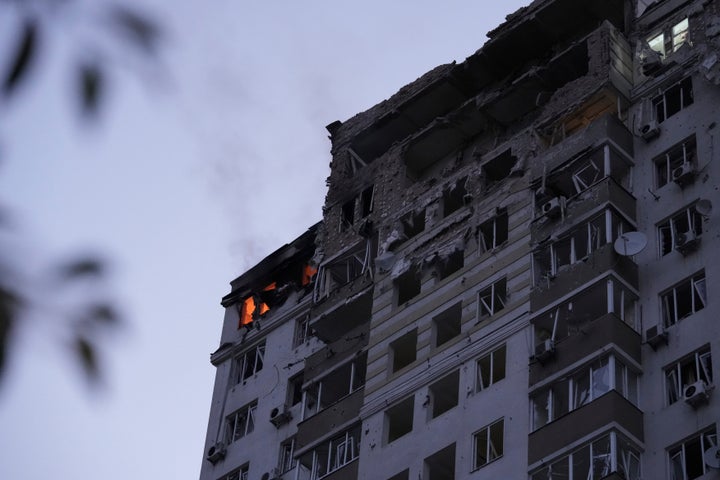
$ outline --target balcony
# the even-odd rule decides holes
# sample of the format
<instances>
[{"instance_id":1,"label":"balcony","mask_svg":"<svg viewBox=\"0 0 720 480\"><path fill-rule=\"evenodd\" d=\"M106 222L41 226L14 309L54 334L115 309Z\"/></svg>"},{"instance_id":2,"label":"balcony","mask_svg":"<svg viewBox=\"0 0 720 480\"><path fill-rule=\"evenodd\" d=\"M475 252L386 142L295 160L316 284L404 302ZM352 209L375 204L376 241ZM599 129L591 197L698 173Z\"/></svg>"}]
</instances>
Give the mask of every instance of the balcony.
<instances>
[{"instance_id":1,"label":"balcony","mask_svg":"<svg viewBox=\"0 0 720 480\"><path fill-rule=\"evenodd\" d=\"M325 299L311 308L311 327L319 338L326 343L332 343L343 337L352 330L366 322L369 326L372 306L372 279L364 275L341 287L329 298Z\"/></svg>"},{"instance_id":2,"label":"balcony","mask_svg":"<svg viewBox=\"0 0 720 480\"><path fill-rule=\"evenodd\" d=\"M363 395L364 389L360 388L322 411L298 424L298 428L296 440L296 449L300 450L312 444L329 433L334 432L345 426L351 422L357 420L363 401Z\"/></svg>"},{"instance_id":3,"label":"balcony","mask_svg":"<svg viewBox=\"0 0 720 480\"><path fill-rule=\"evenodd\" d=\"M531 363L529 369L529 382L531 386L580 360L609 345L614 344L637 362L641 363L641 335L614 313L608 313L593 321L581 324L573 333L555 342L555 355L553 361L541 363L536 361ZM537 330L546 321L545 317L531 320Z\"/></svg>"},{"instance_id":4,"label":"balcony","mask_svg":"<svg viewBox=\"0 0 720 480\"><path fill-rule=\"evenodd\" d=\"M621 426L638 439L643 440L643 413L613 389L596 400L571 412L551 423L530 434L528 440L528 465L537 462L570 444L604 427L615 423ZM617 476L606 478L621 478Z\"/></svg>"}]
</instances>

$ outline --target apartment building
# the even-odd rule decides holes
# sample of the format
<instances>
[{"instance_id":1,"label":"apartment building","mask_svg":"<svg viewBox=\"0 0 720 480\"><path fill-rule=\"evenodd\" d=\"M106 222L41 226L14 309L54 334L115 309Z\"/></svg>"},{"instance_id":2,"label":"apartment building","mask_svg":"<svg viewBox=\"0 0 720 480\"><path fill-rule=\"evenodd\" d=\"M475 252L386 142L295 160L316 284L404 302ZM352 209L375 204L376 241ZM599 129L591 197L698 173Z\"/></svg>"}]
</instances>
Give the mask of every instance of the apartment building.
<instances>
[{"instance_id":1,"label":"apartment building","mask_svg":"<svg viewBox=\"0 0 720 480\"><path fill-rule=\"evenodd\" d=\"M631 2L626 0L535 0L488 34L489 42L462 63L438 66L366 112L329 125L332 159L323 221L233 281L226 297L221 346L210 358L217 371L200 480L382 480L519 479L542 480L657 479L680 480L720 478L717 434L720 406L712 375L720 369L720 304L711 297L720 284L720 261L713 256L720 243L720 227L712 207L720 203L720 0L672 0Z\"/></svg>"}]
</instances>

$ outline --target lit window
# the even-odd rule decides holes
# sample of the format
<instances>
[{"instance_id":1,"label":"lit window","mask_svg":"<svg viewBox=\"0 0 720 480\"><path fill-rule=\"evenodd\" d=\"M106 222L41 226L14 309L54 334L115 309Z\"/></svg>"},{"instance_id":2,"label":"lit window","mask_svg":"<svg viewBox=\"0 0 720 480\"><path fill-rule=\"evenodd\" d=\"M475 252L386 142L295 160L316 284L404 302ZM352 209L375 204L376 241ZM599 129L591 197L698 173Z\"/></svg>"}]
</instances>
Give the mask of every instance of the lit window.
<instances>
[{"instance_id":1,"label":"lit window","mask_svg":"<svg viewBox=\"0 0 720 480\"><path fill-rule=\"evenodd\" d=\"M479 292L478 297L479 320L491 317L504 308L507 298L506 278L502 278L483 290Z\"/></svg>"},{"instance_id":2,"label":"lit window","mask_svg":"<svg viewBox=\"0 0 720 480\"><path fill-rule=\"evenodd\" d=\"M485 252L500 247L508 238L508 215L506 210L503 210L502 212L479 226L480 233L479 236L481 251Z\"/></svg>"},{"instance_id":3,"label":"lit window","mask_svg":"<svg viewBox=\"0 0 720 480\"><path fill-rule=\"evenodd\" d=\"M672 252L673 250L677 250L684 254L691 251L698 246L698 242L703 232L703 217L696 209L695 204L685 209L674 215L669 219L658 225L658 238L659 242L660 256L666 255Z\"/></svg>"},{"instance_id":4,"label":"lit window","mask_svg":"<svg viewBox=\"0 0 720 480\"><path fill-rule=\"evenodd\" d=\"M694 100L693 95L693 89L691 77L686 78L671 86L660 94L653 98L652 102L655 108L657 122L660 123L692 104Z\"/></svg>"},{"instance_id":5,"label":"lit window","mask_svg":"<svg viewBox=\"0 0 720 480\"><path fill-rule=\"evenodd\" d=\"M688 42L689 26L689 21L687 17L678 22L668 29L653 36L647 39L648 46L653 50L660 54L664 58L669 53L675 52L684 44Z\"/></svg>"},{"instance_id":6,"label":"lit window","mask_svg":"<svg viewBox=\"0 0 720 480\"><path fill-rule=\"evenodd\" d=\"M661 302L662 314L664 325L668 327L704 308L706 304L707 298L706 284L704 272L700 272L694 276L685 280L660 296Z\"/></svg>"},{"instance_id":7,"label":"lit window","mask_svg":"<svg viewBox=\"0 0 720 480\"><path fill-rule=\"evenodd\" d=\"M685 171L689 171L696 166L696 144L694 136L674 146L662 154L654 160L656 173L656 187L659 188L673 181L680 181L687 175Z\"/></svg>"},{"instance_id":8,"label":"lit window","mask_svg":"<svg viewBox=\"0 0 720 480\"><path fill-rule=\"evenodd\" d=\"M712 363L710 349L705 348L678 362L665 369L665 378L666 400L668 405L672 404L683 398L683 392L685 387L693 384L699 381L703 381L707 385L712 385Z\"/></svg>"},{"instance_id":9,"label":"lit window","mask_svg":"<svg viewBox=\"0 0 720 480\"><path fill-rule=\"evenodd\" d=\"M231 443L242 438L250 433L254 430L255 420L255 414L257 407L257 402L253 402L252 404L244 407L227 417L226 422L226 443Z\"/></svg>"},{"instance_id":10,"label":"lit window","mask_svg":"<svg viewBox=\"0 0 720 480\"><path fill-rule=\"evenodd\" d=\"M235 359L234 365L235 373L235 384L243 382L258 373L263 368L265 349L265 343L263 342Z\"/></svg>"},{"instance_id":11,"label":"lit window","mask_svg":"<svg viewBox=\"0 0 720 480\"><path fill-rule=\"evenodd\" d=\"M499 348L484 356L477 360L477 366L476 391L480 391L485 389L501 380L505 378L506 370L506 346L504 345Z\"/></svg>"},{"instance_id":12,"label":"lit window","mask_svg":"<svg viewBox=\"0 0 720 480\"><path fill-rule=\"evenodd\" d=\"M504 420L502 419L492 424L485 427L473 435L474 453L473 468L477 469L501 457L503 453Z\"/></svg>"},{"instance_id":13,"label":"lit window","mask_svg":"<svg viewBox=\"0 0 720 480\"><path fill-rule=\"evenodd\" d=\"M715 427L714 427L674 447L668 449L668 454L672 480L693 480L712 470L706 464L704 460L704 453L709 449L718 445Z\"/></svg>"}]
</instances>

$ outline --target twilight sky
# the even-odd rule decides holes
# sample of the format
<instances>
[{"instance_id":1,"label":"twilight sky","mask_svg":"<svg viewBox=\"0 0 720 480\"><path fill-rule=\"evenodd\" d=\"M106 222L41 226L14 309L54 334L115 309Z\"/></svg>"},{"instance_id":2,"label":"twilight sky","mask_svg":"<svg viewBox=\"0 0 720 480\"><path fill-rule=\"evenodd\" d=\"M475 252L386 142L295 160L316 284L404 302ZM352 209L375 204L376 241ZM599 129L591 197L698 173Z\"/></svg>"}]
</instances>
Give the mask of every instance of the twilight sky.
<instances>
[{"instance_id":1,"label":"twilight sky","mask_svg":"<svg viewBox=\"0 0 720 480\"><path fill-rule=\"evenodd\" d=\"M449 0L444 2L420 0L346 2L315 0L309 2L217 0L211 2L136 0L166 31L161 67L142 67L130 56L123 57L123 67L112 71L110 91L99 121L89 125L77 116L69 79L78 44L89 32L76 21L54 23L52 40L27 87L9 104L0 102L0 205L10 212L14 234L0 236L0 244L29 283L42 284L49 261L78 253L95 252L103 256L111 266L105 290L116 300L126 320L125 326L104 340L104 388L89 390L68 354L50 301L27 318L17 336L9 370L0 388L0 480L198 478L214 376L208 356L218 345L223 312L219 302L232 279L320 219L330 158L326 125L372 107L436 65L463 60L484 44L486 33L527 1ZM0 1L0 72L5 66L14 32L12 9ZM88 14L96 1L78 1Z\"/></svg>"}]
</instances>

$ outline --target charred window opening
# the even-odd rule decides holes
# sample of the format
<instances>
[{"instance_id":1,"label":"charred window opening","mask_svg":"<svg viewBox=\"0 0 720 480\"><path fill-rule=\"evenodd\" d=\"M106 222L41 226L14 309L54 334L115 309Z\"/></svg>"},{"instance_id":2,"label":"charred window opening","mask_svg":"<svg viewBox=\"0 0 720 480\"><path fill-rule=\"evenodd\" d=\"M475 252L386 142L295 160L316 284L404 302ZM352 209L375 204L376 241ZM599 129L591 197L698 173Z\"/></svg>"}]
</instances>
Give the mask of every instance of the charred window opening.
<instances>
[{"instance_id":1,"label":"charred window opening","mask_svg":"<svg viewBox=\"0 0 720 480\"><path fill-rule=\"evenodd\" d=\"M263 368L265 349L265 343L263 342L236 358L234 364L234 383L238 384L245 381L259 372Z\"/></svg>"},{"instance_id":2,"label":"charred window opening","mask_svg":"<svg viewBox=\"0 0 720 480\"><path fill-rule=\"evenodd\" d=\"M689 252L696 248L703 231L703 216L697 211L695 206L693 205L670 218L658 226L658 233L660 256L664 256L670 253L675 249L684 254Z\"/></svg>"},{"instance_id":3,"label":"charred window opening","mask_svg":"<svg viewBox=\"0 0 720 480\"><path fill-rule=\"evenodd\" d=\"M356 195L341 205L340 231L345 231L354 225L357 221L366 217L372 213L374 206L374 184L363 190L359 195Z\"/></svg>"},{"instance_id":4,"label":"charred window opening","mask_svg":"<svg viewBox=\"0 0 720 480\"><path fill-rule=\"evenodd\" d=\"M504 277L478 293L478 302L479 320L484 320L494 315L501 310L504 309L507 298L507 293L506 278Z\"/></svg>"},{"instance_id":5,"label":"charred window opening","mask_svg":"<svg viewBox=\"0 0 720 480\"><path fill-rule=\"evenodd\" d=\"M412 330L390 343L391 365L391 370L393 373L413 363L416 359L417 337L417 329Z\"/></svg>"},{"instance_id":6,"label":"charred window opening","mask_svg":"<svg viewBox=\"0 0 720 480\"><path fill-rule=\"evenodd\" d=\"M693 95L693 89L691 77L686 78L668 88L661 94L653 98L652 102L655 107L657 123L660 123L692 104L694 100Z\"/></svg>"},{"instance_id":7,"label":"charred window opening","mask_svg":"<svg viewBox=\"0 0 720 480\"><path fill-rule=\"evenodd\" d=\"M447 216L458 210L465 205L466 197L468 193L465 187L466 179L463 178L444 190L442 198L443 216Z\"/></svg>"},{"instance_id":8,"label":"charred window opening","mask_svg":"<svg viewBox=\"0 0 720 480\"><path fill-rule=\"evenodd\" d=\"M659 156L655 158L656 187L659 188L673 181L682 185L684 184L685 179L692 176L697 165L696 141L694 135L674 146Z\"/></svg>"},{"instance_id":9,"label":"charred window opening","mask_svg":"<svg viewBox=\"0 0 720 480\"><path fill-rule=\"evenodd\" d=\"M411 432L413 428L414 404L414 397L409 397L386 411L387 433L387 443L390 443Z\"/></svg>"},{"instance_id":10,"label":"charred window opening","mask_svg":"<svg viewBox=\"0 0 720 480\"><path fill-rule=\"evenodd\" d=\"M664 293L660 295L663 321L666 327L671 326L697 312L701 310L706 306L707 298L707 290L704 271L701 272L687 279Z\"/></svg>"},{"instance_id":11,"label":"charred window opening","mask_svg":"<svg viewBox=\"0 0 720 480\"><path fill-rule=\"evenodd\" d=\"M683 398L685 387L692 385L699 381L703 382L708 386L712 385L712 363L710 347L706 347L681 360L674 363L665 369L665 379L666 401L668 405L672 404Z\"/></svg>"},{"instance_id":12,"label":"charred window opening","mask_svg":"<svg viewBox=\"0 0 720 480\"><path fill-rule=\"evenodd\" d=\"M400 220L403 230L403 234L406 239L409 239L414 237L425 230L425 211L424 209L418 212L409 212L403 216Z\"/></svg>"},{"instance_id":13,"label":"charred window opening","mask_svg":"<svg viewBox=\"0 0 720 480\"><path fill-rule=\"evenodd\" d=\"M421 478L429 480L455 480L455 467L456 447L455 442L428 457L424 461L424 469L425 475Z\"/></svg>"},{"instance_id":14,"label":"charred window opening","mask_svg":"<svg viewBox=\"0 0 720 480\"><path fill-rule=\"evenodd\" d=\"M507 241L508 237L508 216L507 211L504 209L497 214L497 215L479 226L480 236L479 234L480 247L483 252L497 248Z\"/></svg>"},{"instance_id":15,"label":"charred window opening","mask_svg":"<svg viewBox=\"0 0 720 480\"><path fill-rule=\"evenodd\" d=\"M318 278L315 283L314 300L317 302L326 297L339 288L349 283L364 274L372 275L372 262L374 258L374 251L377 244L373 241L369 240L357 244L333 259L322 265L318 271Z\"/></svg>"},{"instance_id":16,"label":"charred window opening","mask_svg":"<svg viewBox=\"0 0 720 480\"><path fill-rule=\"evenodd\" d=\"M430 412L431 418L435 418L458 405L459 393L459 370L456 371L437 381L429 387L429 399L431 406Z\"/></svg>"},{"instance_id":17,"label":"charred window opening","mask_svg":"<svg viewBox=\"0 0 720 480\"><path fill-rule=\"evenodd\" d=\"M444 257L442 257L438 260L437 267L438 278L441 280L462 269L464 265L464 252L461 250L457 250Z\"/></svg>"},{"instance_id":18,"label":"charred window opening","mask_svg":"<svg viewBox=\"0 0 720 480\"><path fill-rule=\"evenodd\" d=\"M462 305L460 301L433 318L434 346L438 347L446 343L457 336L461 333L461 321Z\"/></svg>"},{"instance_id":19,"label":"charred window opening","mask_svg":"<svg viewBox=\"0 0 720 480\"><path fill-rule=\"evenodd\" d=\"M419 271L413 269L400 275L395 281L395 285L397 298L397 306L402 305L411 299L420 294L421 290L421 280Z\"/></svg>"},{"instance_id":20,"label":"charred window opening","mask_svg":"<svg viewBox=\"0 0 720 480\"><path fill-rule=\"evenodd\" d=\"M517 158L513 156L511 150L509 149L482 165L482 170L486 185L489 186L508 177L517 162Z\"/></svg>"}]
</instances>

